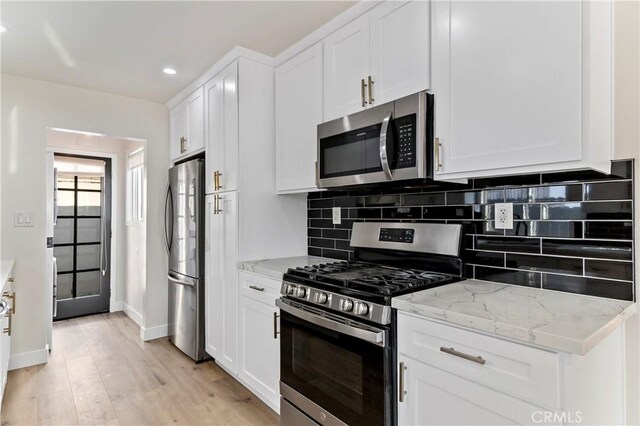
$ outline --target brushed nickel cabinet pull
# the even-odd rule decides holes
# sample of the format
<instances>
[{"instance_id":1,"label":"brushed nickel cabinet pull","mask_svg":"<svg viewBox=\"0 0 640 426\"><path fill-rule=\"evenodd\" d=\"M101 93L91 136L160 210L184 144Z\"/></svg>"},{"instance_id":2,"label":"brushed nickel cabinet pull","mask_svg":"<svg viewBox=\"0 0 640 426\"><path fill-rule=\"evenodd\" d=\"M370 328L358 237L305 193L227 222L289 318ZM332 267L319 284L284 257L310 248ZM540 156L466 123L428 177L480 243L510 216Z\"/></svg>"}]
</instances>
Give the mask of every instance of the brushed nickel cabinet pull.
<instances>
[{"instance_id":1,"label":"brushed nickel cabinet pull","mask_svg":"<svg viewBox=\"0 0 640 426\"><path fill-rule=\"evenodd\" d=\"M257 291L262 292L264 291L264 288L263 287L253 286L255 285L250 285L249 288Z\"/></svg>"},{"instance_id":2,"label":"brushed nickel cabinet pull","mask_svg":"<svg viewBox=\"0 0 640 426\"><path fill-rule=\"evenodd\" d=\"M436 169L437 171L441 171L443 164L442 165L441 154L441 150L442 144L439 137L435 137L435 155Z\"/></svg>"},{"instance_id":3,"label":"brushed nickel cabinet pull","mask_svg":"<svg viewBox=\"0 0 640 426\"><path fill-rule=\"evenodd\" d=\"M220 196L216 194L215 196L214 194L214 214L220 214L221 210L219 206L220 198Z\"/></svg>"},{"instance_id":4,"label":"brushed nickel cabinet pull","mask_svg":"<svg viewBox=\"0 0 640 426\"><path fill-rule=\"evenodd\" d=\"M11 336L12 334L12 319L13 315L11 311L10 311L6 314L9 320L8 323L8 327L7 327L3 329L3 333L8 334L8 336Z\"/></svg>"},{"instance_id":5,"label":"brushed nickel cabinet pull","mask_svg":"<svg viewBox=\"0 0 640 426\"><path fill-rule=\"evenodd\" d=\"M14 282L14 277L9 277L7 280L7 282L12 283Z\"/></svg>"},{"instance_id":6,"label":"brushed nickel cabinet pull","mask_svg":"<svg viewBox=\"0 0 640 426\"><path fill-rule=\"evenodd\" d=\"M217 171L217 190L219 190L223 188L222 184L221 183L221 179L222 173L219 171Z\"/></svg>"},{"instance_id":7,"label":"brushed nickel cabinet pull","mask_svg":"<svg viewBox=\"0 0 640 426\"><path fill-rule=\"evenodd\" d=\"M405 388L404 377L404 372L405 372L407 368L404 363L405 362L400 362L399 365L399 398L399 402L404 402L405 398L405 396L407 393L404 388Z\"/></svg>"},{"instance_id":8,"label":"brushed nickel cabinet pull","mask_svg":"<svg viewBox=\"0 0 640 426\"><path fill-rule=\"evenodd\" d=\"M456 350L452 347L448 348L444 347L440 347L440 351L458 357L477 363L481 365L483 365L487 362L481 356L477 356L475 357Z\"/></svg>"},{"instance_id":9,"label":"brushed nickel cabinet pull","mask_svg":"<svg viewBox=\"0 0 640 426\"><path fill-rule=\"evenodd\" d=\"M367 104L366 99L366 90L367 84L365 83L365 79L361 79L361 95L362 107L366 107Z\"/></svg>"},{"instance_id":10,"label":"brushed nickel cabinet pull","mask_svg":"<svg viewBox=\"0 0 640 426\"><path fill-rule=\"evenodd\" d=\"M373 81L371 76L368 76L368 87L369 103L370 105L373 104L374 100L373 95L373 87L374 81Z\"/></svg>"},{"instance_id":11,"label":"brushed nickel cabinet pull","mask_svg":"<svg viewBox=\"0 0 640 426\"><path fill-rule=\"evenodd\" d=\"M187 140L185 137L181 137L180 140L180 150L181 154L187 151L186 150L185 144Z\"/></svg>"},{"instance_id":12,"label":"brushed nickel cabinet pull","mask_svg":"<svg viewBox=\"0 0 640 426\"><path fill-rule=\"evenodd\" d=\"M273 328L274 332L273 334L273 338L276 339L278 338L278 334L280 333L277 329L278 322L278 318L279 316L277 312L274 312L273 315Z\"/></svg>"}]
</instances>

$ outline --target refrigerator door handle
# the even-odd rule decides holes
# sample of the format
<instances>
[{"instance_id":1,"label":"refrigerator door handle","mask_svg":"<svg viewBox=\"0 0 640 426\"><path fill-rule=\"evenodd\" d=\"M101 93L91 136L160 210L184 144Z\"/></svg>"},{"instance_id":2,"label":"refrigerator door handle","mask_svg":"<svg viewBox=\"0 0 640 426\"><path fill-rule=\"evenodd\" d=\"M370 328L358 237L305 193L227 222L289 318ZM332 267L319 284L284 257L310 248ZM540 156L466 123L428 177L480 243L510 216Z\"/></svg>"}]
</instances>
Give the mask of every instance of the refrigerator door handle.
<instances>
[{"instance_id":1,"label":"refrigerator door handle","mask_svg":"<svg viewBox=\"0 0 640 426\"><path fill-rule=\"evenodd\" d=\"M170 273L169 272L168 277L169 281L179 285L187 286L191 287L195 287L195 282L187 279L182 279L174 276Z\"/></svg>"},{"instance_id":2,"label":"refrigerator door handle","mask_svg":"<svg viewBox=\"0 0 640 426\"><path fill-rule=\"evenodd\" d=\"M171 206L173 203L173 198L171 192L171 188L170 183L168 183L166 192L164 210L165 217L164 218L164 232L165 242L167 253L170 253L170 249L172 244L172 239L173 229L170 230L172 236L169 236L168 229L168 216L167 209L170 198L171 200ZM171 227L173 227L173 223L171 221ZM173 205L171 210L173 212ZM173 222L173 217L172 220Z\"/></svg>"}]
</instances>

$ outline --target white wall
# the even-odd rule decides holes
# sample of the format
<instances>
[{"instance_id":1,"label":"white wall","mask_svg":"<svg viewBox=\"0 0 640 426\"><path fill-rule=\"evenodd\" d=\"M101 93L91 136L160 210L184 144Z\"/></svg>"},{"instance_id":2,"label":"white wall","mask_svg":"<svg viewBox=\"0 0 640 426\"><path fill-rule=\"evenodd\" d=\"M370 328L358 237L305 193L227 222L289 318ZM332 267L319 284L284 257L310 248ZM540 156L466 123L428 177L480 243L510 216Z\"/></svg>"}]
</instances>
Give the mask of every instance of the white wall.
<instances>
[{"instance_id":1,"label":"white wall","mask_svg":"<svg viewBox=\"0 0 640 426\"><path fill-rule=\"evenodd\" d=\"M142 325L143 301L145 286L146 221L138 223L127 223L126 206L128 158L129 153L145 147L144 141L116 138L55 130L48 130L47 135L47 146L53 151L73 152L91 155L91 153L110 154L115 156L114 163L112 167L113 179L112 189L114 209L112 219L113 238L112 247L113 256L112 267L114 272L111 284L112 295L111 312L123 310L140 325Z\"/></svg>"},{"instance_id":2,"label":"white wall","mask_svg":"<svg viewBox=\"0 0 640 426\"><path fill-rule=\"evenodd\" d=\"M144 306L143 330L166 330L167 314L167 285L166 280L167 260L163 245L163 196L167 180L168 146L168 111L165 105L131 98L8 75L2 75L2 112L0 197L1 203L2 257L15 259L16 291L18 304L14 324L11 366L17 367L46 361L45 345L47 324L50 320L46 314L46 286L45 192L45 171L47 128L71 129L147 140L146 160L147 168L147 255L146 274L147 282ZM14 228L11 223L14 210L34 211L36 222L33 228Z\"/></svg>"}]
</instances>

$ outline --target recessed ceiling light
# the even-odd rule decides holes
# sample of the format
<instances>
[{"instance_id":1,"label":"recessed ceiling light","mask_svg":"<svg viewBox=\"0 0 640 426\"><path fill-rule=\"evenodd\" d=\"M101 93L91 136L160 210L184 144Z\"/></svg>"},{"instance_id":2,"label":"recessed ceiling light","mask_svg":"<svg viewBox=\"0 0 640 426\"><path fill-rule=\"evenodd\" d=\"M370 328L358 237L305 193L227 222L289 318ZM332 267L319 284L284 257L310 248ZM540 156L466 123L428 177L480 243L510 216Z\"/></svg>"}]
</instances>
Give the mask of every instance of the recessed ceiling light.
<instances>
[{"instance_id":1,"label":"recessed ceiling light","mask_svg":"<svg viewBox=\"0 0 640 426\"><path fill-rule=\"evenodd\" d=\"M164 68L163 71L166 74L171 75L175 75L177 73L175 69L166 67L168 68Z\"/></svg>"},{"instance_id":2,"label":"recessed ceiling light","mask_svg":"<svg viewBox=\"0 0 640 426\"><path fill-rule=\"evenodd\" d=\"M0 26L0 33L6 32L7 30L7 28L1 25Z\"/></svg>"}]
</instances>

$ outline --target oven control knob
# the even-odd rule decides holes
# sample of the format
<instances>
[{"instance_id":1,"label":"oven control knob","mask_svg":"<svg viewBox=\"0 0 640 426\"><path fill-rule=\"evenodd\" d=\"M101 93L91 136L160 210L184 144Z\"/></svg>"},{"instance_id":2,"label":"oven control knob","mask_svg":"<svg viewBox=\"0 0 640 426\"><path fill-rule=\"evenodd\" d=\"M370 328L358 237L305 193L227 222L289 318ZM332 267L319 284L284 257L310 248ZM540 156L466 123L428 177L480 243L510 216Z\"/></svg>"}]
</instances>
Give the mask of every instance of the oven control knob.
<instances>
[{"instance_id":1,"label":"oven control knob","mask_svg":"<svg viewBox=\"0 0 640 426\"><path fill-rule=\"evenodd\" d=\"M341 301L340 299L339 307L341 311L349 312L350 311L353 309L353 301L349 299L342 299Z\"/></svg>"},{"instance_id":2,"label":"oven control knob","mask_svg":"<svg viewBox=\"0 0 640 426\"><path fill-rule=\"evenodd\" d=\"M295 290L295 296L299 298L303 298L305 297L307 292L305 287L297 287Z\"/></svg>"},{"instance_id":3,"label":"oven control knob","mask_svg":"<svg viewBox=\"0 0 640 426\"><path fill-rule=\"evenodd\" d=\"M288 295L293 295L295 291L295 286L287 284L285 288L285 293Z\"/></svg>"},{"instance_id":4,"label":"oven control knob","mask_svg":"<svg viewBox=\"0 0 640 426\"><path fill-rule=\"evenodd\" d=\"M367 304L363 302L356 302L353 309L355 314L361 316L365 316L369 313L369 308Z\"/></svg>"},{"instance_id":5,"label":"oven control knob","mask_svg":"<svg viewBox=\"0 0 640 426\"><path fill-rule=\"evenodd\" d=\"M325 292L320 292L316 294L316 303L321 304L326 304L328 300L328 294Z\"/></svg>"}]
</instances>

